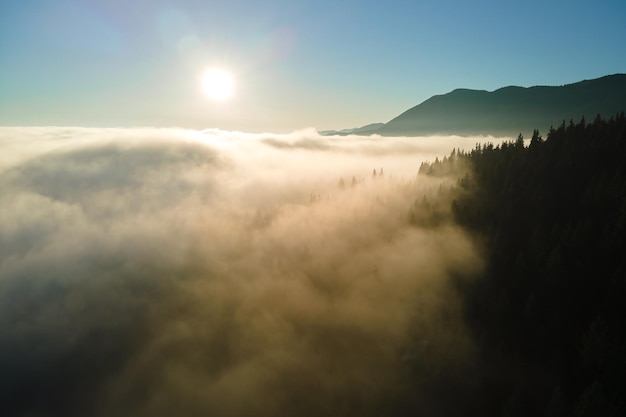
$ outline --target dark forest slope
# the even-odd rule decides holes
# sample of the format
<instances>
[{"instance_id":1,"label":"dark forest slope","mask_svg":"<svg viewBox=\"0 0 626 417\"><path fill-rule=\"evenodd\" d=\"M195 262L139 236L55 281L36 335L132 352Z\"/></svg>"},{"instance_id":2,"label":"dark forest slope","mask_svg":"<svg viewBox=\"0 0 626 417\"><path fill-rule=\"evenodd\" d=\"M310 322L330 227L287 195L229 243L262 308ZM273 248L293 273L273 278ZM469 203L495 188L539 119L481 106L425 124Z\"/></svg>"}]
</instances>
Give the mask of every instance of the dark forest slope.
<instances>
[{"instance_id":1,"label":"dark forest slope","mask_svg":"<svg viewBox=\"0 0 626 417\"><path fill-rule=\"evenodd\" d=\"M619 74L557 87L549 87L541 86L528 88L516 87L505 87L492 92L464 89L457 89L447 94L435 96L401 114L378 129L376 133L389 136L398 135L457 134L462 135L483 134L516 136L520 133L530 135L535 128L546 130L551 126L557 126L564 120L579 120L584 116L592 120L599 114L607 118L626 109L626 74Z\"/></svg>"},{"instance_id":2,"label":"dark forest slope","mask_svg":"<svg viewBox=\"0 0 626 417\"><path fill-rule=\"evenodd\" d=\"M443 161L422 165L420 172L427 175L441 175L455 171L455 167L469 163L472 173L459 180L458 188L462 196L452 204L458 223L475 233L484 244L488 267L483 278L465 289L468 321L481 345L482 361L476 397L470 405L478 415L597 416L626 416L626 261L624 255L626 239L626 119L622 113L606 122L598 118L592 123L564 124L550 131L545 141L535 132L529 147L524 147L522 140L496 147L490 145L479 147L467 154L455 153Z\"/></svg>"}]
</instances>

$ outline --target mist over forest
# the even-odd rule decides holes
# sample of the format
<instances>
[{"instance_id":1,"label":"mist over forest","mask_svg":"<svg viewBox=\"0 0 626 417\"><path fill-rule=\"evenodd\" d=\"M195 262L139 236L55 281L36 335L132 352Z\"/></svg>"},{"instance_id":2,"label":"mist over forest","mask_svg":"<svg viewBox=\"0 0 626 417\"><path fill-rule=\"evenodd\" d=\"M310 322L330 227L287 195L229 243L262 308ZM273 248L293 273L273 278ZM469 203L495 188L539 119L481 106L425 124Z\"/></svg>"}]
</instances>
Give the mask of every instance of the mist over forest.
<instances>
[{"instance_id":1,"label":"mist over forest","mask_svg":"<svg viewBox=\"0 0 626 417\"><path fill-rule=\"evenodd\" d=\"M403 138L321 137L311 130L284 135L160 129L1 128L0 133L3 151L0 178L1 231L0 314L0 394L6 415L169 415L264 416L287 415L372 415L437 406L428 393L438 378L450 370L472 368L476 349L464 323L460 298L453 281L475 279L484 267L481 255L465 231L454 225L449 207L441 206L434 221L432 211L423 210L417 223L414 204L424 199L449 198L455 178L417 177L420 163L458 148L470 149L485 138Z\"/></svg>"},{"instance_id":2,"label":"mist over forest","mask_svg":"<svg viewBox=\"0 0 626 417\"><path fill-rule=\"evenodd\" d=\"M0 6L0 417L626 417L626 0L586 1L490 1L96 0L5 1Z\"/></svg>"},{"instance_id":3,"label":"mist over forest","mask_svg":"<svg viewBox=\"0 0 626 417\"><path fill-rule=\"evenodd\" d=\"M167 129L0 128L0 246L0 401L6 416L98 416L286 416L619 415L624 411L624 265L619 248L624 247L626 122L623 114L604 120L566 124L526 140L458 137L387 138L321 136L311 129L284 135Z\"/></svg>"}]
</instances>

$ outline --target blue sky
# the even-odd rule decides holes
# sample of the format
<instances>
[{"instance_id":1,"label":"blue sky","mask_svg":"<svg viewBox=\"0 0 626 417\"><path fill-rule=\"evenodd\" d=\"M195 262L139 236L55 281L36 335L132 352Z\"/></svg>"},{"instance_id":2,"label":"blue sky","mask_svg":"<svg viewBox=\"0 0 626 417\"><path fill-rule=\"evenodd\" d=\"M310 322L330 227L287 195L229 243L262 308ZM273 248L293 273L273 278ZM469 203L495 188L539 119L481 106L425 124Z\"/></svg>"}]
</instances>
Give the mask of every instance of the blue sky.
<instances>
[{"instance_id":1,"label":"blue sky","mask_svg":"<svg viewBox=\"0 0 626 417\"><path fill-rule=\"evenodd\" d=\"M284 0L176 1L154 0L72 1L0 0L0 125L150 126L211 127L249 131L286 131L307 127L323 129L352 127L374 122L384 122L430 97L459 87L490 90L509 85L559 85L626 71L626 3L622 0L575 1L452 1L310 1ZM212 102L203 95L200 80L203 72L210 67L224 67L234 75L236 86L234 98L226 102Z\"/></svg>"}]
</instances>

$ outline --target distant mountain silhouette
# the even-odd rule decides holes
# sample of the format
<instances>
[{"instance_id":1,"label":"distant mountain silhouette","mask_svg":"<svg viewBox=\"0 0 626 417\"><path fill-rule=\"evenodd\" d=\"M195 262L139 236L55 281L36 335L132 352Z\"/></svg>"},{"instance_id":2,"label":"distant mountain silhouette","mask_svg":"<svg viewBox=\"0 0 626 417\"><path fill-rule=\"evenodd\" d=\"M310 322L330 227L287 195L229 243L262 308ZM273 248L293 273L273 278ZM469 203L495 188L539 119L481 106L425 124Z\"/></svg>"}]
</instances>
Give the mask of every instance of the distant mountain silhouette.
<instances>
[{"instance_id":1,"label":"distant mountain silhouette","mask_svg":"<svg viewBox=\"0 0 626 417\"><path fill-rule=\"evenodd\" d=\"M356 128L351 128L339 130L328 130L320 131L319 133L324 136L339 135L345 136L350 134L361 135L368 135L374 133L381 127L385 124L383 123L372 123L370 124Z\"/></svg>"},{"instance_id":2,"label":"distant mountain silhouette","mask_svg":"<svg viewBox=\"0 0 626 417\"><path fill-rule=\"evenodd\" d=\"M425 135L438 134L516 136L520 133L529 138L535 128L545 133L552 126L557 127L565 120L579 122L583 116L590 122L599 114L606 118L626 110L626 74L617 74L557 87L539 86L527 88L510 86L491 92L466 89L458 89L443 95L437 95L406 111L377 129L359 133L366 134L374 133L387 136L400 135Z\"/></svg>"}]
</instances>

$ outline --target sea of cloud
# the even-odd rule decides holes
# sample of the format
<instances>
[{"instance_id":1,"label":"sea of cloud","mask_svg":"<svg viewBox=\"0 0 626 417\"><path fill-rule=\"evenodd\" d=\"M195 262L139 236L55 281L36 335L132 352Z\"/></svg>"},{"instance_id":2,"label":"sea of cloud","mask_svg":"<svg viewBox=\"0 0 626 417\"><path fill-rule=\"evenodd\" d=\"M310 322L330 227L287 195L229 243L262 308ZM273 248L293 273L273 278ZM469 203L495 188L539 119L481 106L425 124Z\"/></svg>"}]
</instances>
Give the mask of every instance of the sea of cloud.
<instances>
[{"instance_id":1,"label":"sea of cloud","mask_svg":"<svg viewBox=\"0 0 626 417\"><path fill-rule=\"evenodd\" d=\"M195 131L179 129L0 128L0 402L9 415L120 416L265 416L394 415L433 411L432 389L445 375L471 373L474 344L463 322L462 303L453 282L474 278L482 267L480 252L467 234L448 217L411 223L409 215L426 198L441 205L444 215L452 197L444 192L457 178L427 178L416 175L421 162L448 155L452 149L472 149L477 142L499 142L493 138L439 137L417 138L325 137L310 129L288 134L252 134L214 130Z\"/></svg>"}]
</instances>

